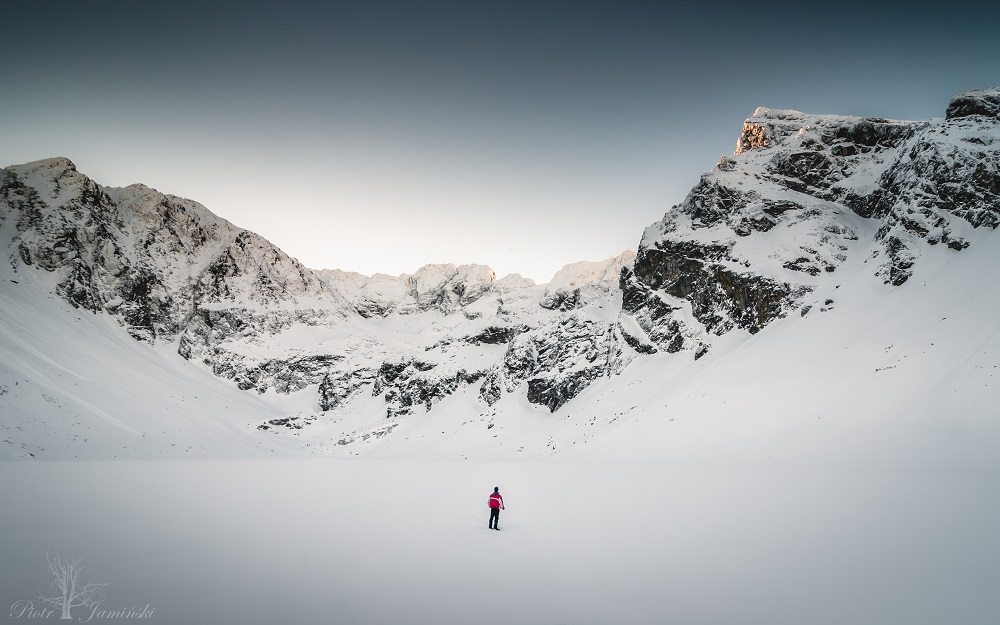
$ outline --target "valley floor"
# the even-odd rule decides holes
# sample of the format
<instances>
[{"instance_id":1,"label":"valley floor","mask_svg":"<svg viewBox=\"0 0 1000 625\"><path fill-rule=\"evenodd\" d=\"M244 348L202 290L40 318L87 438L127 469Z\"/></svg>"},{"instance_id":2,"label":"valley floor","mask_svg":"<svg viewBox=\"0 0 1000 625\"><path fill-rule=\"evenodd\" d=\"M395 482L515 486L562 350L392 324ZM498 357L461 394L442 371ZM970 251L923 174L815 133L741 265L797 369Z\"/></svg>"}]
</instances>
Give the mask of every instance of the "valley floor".
<instances>
[{"instance_id":1,"label":"valley floor","mask_svg":"<svg viewBox=\"0 0 1000 625\"><path fill-rule=\"evenodd\" d=\"M324 458L320 459L29 462L0 464L0 523L5 537L0 548L0 602L17 622L16 606L51 591L46 557L79 558L85 567L79 580L107 581L100 608L74 607L72 617L100 623L116 610L152 608L157 623L307 623L392 625L677 623L682 624L925 624L994 622L1000 611L1000 490L996 470L971 463L931 466L918 463L846 468L837 463L757 462L520 460L490 461ZM507 500L499 532L488 531L486 499L496 485Z\"/></svg>"}]
</instances>

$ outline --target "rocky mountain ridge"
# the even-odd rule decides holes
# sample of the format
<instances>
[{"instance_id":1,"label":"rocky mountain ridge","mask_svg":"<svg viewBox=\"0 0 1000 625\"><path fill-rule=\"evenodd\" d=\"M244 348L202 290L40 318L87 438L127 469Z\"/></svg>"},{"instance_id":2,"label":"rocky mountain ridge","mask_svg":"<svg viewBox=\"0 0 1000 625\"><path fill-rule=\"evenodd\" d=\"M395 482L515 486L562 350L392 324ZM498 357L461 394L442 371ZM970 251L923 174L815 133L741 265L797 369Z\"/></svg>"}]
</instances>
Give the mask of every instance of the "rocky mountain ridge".
<instances>
[{"instance_id":1,"label":"rocky mountain ridge","mask_svg":"<svg viewBox=\"0 0 1000 625\"><path fill-rule=\"evenodd\" d=\"M321 417L337 419L378 407L381 416L394 419L365 435L384 436L405 416L423 413L457 392L472 391L484 415L505 398L516 397L555 413L596 381L622 372L639 357L667 353L688 361L710 355L723 336L750 338L781 317L821 314L835 307L844 273L863 270L893 289L911 281L930 247L961 255L977 238L977 231L995 229L1000 221L1000 89L964 92L952 100L944 118L917 123L759 108L744 124L735 152L705 174L684 200L644 232L638 249L603 261L569 264L543 286L515 274L500 279L485 265L428 265L411 274L366 276L342 270L310 270L262 238L215 216L200 204L138 185L118 189L99 186L63 157L5 168L0 189L0 231L9 269L18 280L37 280L74 307L110 317L139 342L166 346L248 392L308 396L311 416L283 418L260 424L264 430L299 429Z\"/></svg>"},{"instance_id":2,"label":"rocky mountain ridge","mask_svg":"<svg viewBox=\"0 0 1000 625\"><path fill-rule=\"evenodd\" d=\"M738 329L754 334L772 321L799 309L803 315L820 306L809 297L823 285L837 285L839 270L849 258L866 263L886 284L900 286L914 275L925 247L942 245L960 254L976 228L995 229L1000 223L1000 125L997 118L1000 89L966 91L951 100L945 118L916 122L829 115L809 115L794 111L759 108L745 123L733 157L723 157L714 170L705 174L684 200L643 233L635 265L622 276L624 307L654 344L669 351L694 350L697 357L707 352L713 337Z\"/></svg>"},{"instance_id":3,"label":"rocky mountain ridge","mask_svg":"<svg viewBox=\"0 0 1000 625\"><path fill-rule=\"evenodd\" d=\"M388 415L409 414L416 406L425 409L457 389L509 370L505 347L518 353L513 341L522 334L532 336L535 345L570 339L592 343L592 333L607 334L609 320L596 325L584 312L591 304L616 297L618 273L635 258L631 252L598 263L578 263L561 270L549 285L539 285L516 274L499 280L486 265L427 265L413 274L368 276L336 270L312 271L259 236L215 216L200 204L138 185L121 188L103 187L76 170L68 159L56 158L5 168L0 196L0 219L11 223L9 264L19 274L40 270L54 280L54 292L76 307L115 318L137 341L174 343L179 356L206 364L215 375L234 381L240 389L291 394L312 387L317 411L334 410L364 388L384 397ZM555 409L571 395L563 376L537 363L517 369L532 376L533 400ZM515 390L516 383L483 385L484 400ZM608 371L608 362L600 372L591 365L573 388ZM554 318L565 319L548 338L544 329ZM554 393L564 400L545 399ZM596 356L584 349L591 363Z\"/></svg>"}]
</instances>

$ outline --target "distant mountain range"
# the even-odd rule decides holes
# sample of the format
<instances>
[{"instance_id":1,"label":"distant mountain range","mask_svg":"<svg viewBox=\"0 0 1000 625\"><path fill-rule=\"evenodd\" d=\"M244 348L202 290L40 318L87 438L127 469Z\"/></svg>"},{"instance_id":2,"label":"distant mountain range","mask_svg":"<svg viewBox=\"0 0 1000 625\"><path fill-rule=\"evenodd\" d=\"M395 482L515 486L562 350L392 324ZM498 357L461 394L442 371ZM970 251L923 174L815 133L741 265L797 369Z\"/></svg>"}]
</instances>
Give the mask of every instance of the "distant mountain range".
<instances>
[{"instance_id":1,"label":"distant mountain range","mask_svg":"<svg viewBox=\"0 0 1000 625\"><path fill-rule=\"evenodd\" d=\"M430 265L400 277L309 269L256 234L237 227L197 203L137 184L123 188L104 187L78 171L68 159L56 158L4 168L0 192L0 248L3 252L1 312L8 331L0 399L11 417L3 433L13 455L41 454L47 435L36 414L46 406L22 389L31 387L41 394L62 386L43 367L58 367L64 345L54 350L43 326L32 327L34 312L66 317L65 304L108 320L162 359L185 359L241 390L270 400L278 415L249 418L245 441L326 421L340 423L336 443L351 444L351 422L368 423L367 437L384 438L401 423L431 411L457 393L483 416L506 398L556 412L568 410L588 386L599 390L639 361L661 363L670 370L710 360L736 342L749 342L777 319L800 320L833 311L844 297L892 297L892 290L920 281L926 269L960 261L976 245L996 245L989 236L1000 224L1000 89L968 91L952 99L943 118L919 122L823 115L760 108L745 123L734 155L723 157L683 200L643 233L637 249L604 261L569 264L544 286L515 274L499 279L484 265ZM93 409L130 429L118 398L78 401L73 409L81 414ZM657 367L643 366L642 384L658 386ZM869 294L873 280L888 289ZM130 357L108 352L108 362Z\"/></svg>"}]
</instances>

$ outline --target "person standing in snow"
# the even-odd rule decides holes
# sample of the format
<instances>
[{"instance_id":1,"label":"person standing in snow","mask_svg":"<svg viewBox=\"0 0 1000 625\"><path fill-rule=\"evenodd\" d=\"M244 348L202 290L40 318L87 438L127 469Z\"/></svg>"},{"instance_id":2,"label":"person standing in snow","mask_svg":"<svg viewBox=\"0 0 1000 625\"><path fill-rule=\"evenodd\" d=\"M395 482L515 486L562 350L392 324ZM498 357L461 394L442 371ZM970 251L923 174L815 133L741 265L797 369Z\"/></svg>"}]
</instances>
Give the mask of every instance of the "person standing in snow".
<instances>
[{"instance_id":1,"label":"person standing in snow","mask_svg":"<svg viewBox=\"0 0 1000 625\"><path fill-rule=\"evenodd\" d=\"M498 523L500 510L505 509L503 499L499 492L499 488L495 486L494 491L489 498L490 515L489 524L489 529L499 530Z\"/></svg>"}]
</instances>

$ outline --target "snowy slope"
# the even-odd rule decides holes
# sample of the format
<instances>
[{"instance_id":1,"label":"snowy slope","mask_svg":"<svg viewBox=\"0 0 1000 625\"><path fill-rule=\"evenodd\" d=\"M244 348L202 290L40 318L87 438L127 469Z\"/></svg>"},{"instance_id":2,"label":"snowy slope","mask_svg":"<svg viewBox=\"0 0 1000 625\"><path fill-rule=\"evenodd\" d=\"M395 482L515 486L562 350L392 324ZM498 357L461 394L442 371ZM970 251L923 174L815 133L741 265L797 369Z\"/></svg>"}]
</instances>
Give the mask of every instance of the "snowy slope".
<instances>
[{"instance_id":1,"label":"snowy slope","mask_svg":"<svg viewBox=\"0 0 1000 625\"><path fill-rule=\"evenodd\" d=\"M243 392L214 376L204 367L177 357L175 344L137 342L110 317L77 308L50 293L56 280L28 280L6 267L0 268L0 404L0 459L36 457L53 459L254 456L264 453L254 427L258 420L277 417L293 405L277 406L256 395Z\"/></svg>"},{"instance_id":2,"label":"snowy slope","mask_svg":"<svg viewBox=\"0 0 1000 625\"><path fill-rule=\"evenodd\" d=\"M1000 579L996 475L952 466L909 466L906 471L787 463L648 461L420 461L328 458L274 461L6 463L0 496L22 504L0 508L0 520L18 536L4 543L0 598L6 607L48 587L45 555L80 556L89 577L109 582L102 608L155 607L155 623L263 624L280 622L355 625L427 625L572 623L580 625L690 623L709 625L793 625L990 623L1000 607L994 584ZM487 530L486 495L498 484L506 502L498 532ZM73 609L73 618L86 619L89 609ZM61 488L62 496L37 496Z\"/></svg>"}]
</instances>

